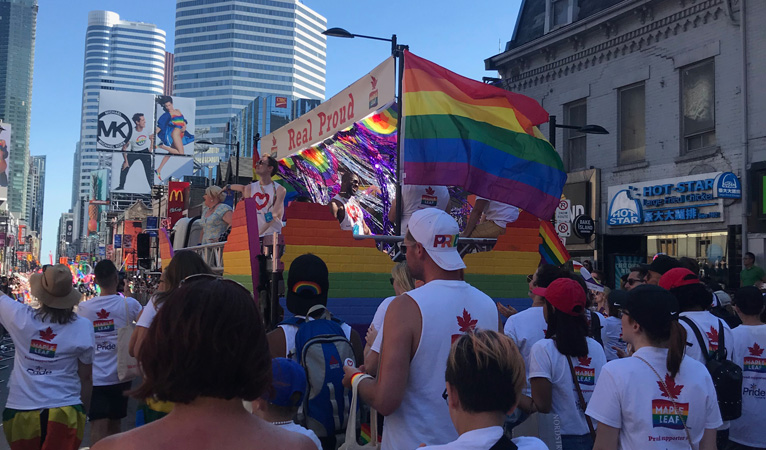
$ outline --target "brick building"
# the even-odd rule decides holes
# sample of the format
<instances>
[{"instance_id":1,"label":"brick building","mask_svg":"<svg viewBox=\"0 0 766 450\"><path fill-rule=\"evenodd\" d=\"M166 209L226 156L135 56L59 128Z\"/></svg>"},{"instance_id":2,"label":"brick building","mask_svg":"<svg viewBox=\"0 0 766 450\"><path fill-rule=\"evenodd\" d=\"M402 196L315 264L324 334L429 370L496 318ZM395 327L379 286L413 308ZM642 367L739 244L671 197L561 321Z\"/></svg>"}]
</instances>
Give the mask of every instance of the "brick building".
<instances>
[{"instance_id":1,"label":"brick building","mask_svg":"<svg viewBox=\"0 0 766 450\"><path fill-rule=\"evenodd\" d=\"M501 87L536 98L559 124L577 125L597 124L609 131L606 135L585 134L573 129L555 128L557 146L570 178L564 194L583 212L596 219L596 237L589 243L571 238L566 244L575 256L596 259L613 282L632 264L660 253L695 258L706 273L732 287L738 279L742 251L749 249L763 259L766 216L763 199L766 152L766 91L759 85L766 76L766 28L759 25L766 16L766 2L737 0L523 0L513 37L504 52L486 59L486 69L499 71ZM550 136L550 125L541 129Z\"/></svg>"}]
</instances>

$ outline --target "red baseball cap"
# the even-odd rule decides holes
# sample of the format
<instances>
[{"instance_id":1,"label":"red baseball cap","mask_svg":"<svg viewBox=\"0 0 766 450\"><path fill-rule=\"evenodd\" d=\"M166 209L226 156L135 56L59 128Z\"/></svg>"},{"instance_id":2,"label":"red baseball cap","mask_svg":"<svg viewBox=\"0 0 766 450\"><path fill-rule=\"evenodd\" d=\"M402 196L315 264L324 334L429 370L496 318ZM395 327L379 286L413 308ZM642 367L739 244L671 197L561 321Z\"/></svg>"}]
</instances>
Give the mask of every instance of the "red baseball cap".
<instances>
[{"instance_id":1,"label":"red baseball cap","mask_svg":"<svg viewBox=\"0 0 766 450\"><path fill-rule=\"evenodd\" d=\"M659 286L667 290L683 286L700 283L699 277L690 270L686 268L673 268L662 275L659 281Z\"/></svg>"},{"instance_id":2,"label":"red baseball cap","mask_svg":"<svg viewBox=\"0 0 766 450\"><path fill-rule=\"evenodd\" d=\"M585 308L586 302L586 295L581 285L573 279L569 278L558 278L551 283L547 288L537 287L532 290L532 293L543 297L557 309L568 315L574 316L578 316L582 314Z\"/></svg>"}]
</instances>

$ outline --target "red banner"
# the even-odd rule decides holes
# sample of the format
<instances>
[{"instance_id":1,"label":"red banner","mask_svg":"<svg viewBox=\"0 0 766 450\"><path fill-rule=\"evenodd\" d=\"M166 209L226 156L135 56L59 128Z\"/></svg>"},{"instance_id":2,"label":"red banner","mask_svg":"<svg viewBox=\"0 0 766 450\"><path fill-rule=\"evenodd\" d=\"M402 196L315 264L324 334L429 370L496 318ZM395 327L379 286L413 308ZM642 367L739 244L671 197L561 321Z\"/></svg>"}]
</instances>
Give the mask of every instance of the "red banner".
<instances>
[{"instance_id":1,"label":"red banner","mask_svg":"<svg viewBox=\"0 0 766 450\"><path fill-rule=\"evenodd\" d=\"M172 229L176 222L180 219L184 217L184 211L188 209L190 188L190 182L178 182L170 181L169 184L167 205L168 205L167 215L169 223L169 228Z\"/></svg>"}]
</instances>

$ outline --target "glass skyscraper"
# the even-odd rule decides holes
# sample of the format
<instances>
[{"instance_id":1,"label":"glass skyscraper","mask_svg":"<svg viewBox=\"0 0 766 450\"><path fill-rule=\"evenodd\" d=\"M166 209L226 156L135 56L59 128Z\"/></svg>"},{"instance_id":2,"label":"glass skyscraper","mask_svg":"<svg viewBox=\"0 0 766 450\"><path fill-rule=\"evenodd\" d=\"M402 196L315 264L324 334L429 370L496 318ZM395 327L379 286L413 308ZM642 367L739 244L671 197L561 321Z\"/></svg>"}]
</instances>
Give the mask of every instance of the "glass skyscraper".
<instances>
[{"instance_id":1,"label":"glass skyscraper","mask_svg":"<svg viewBox=\"0 0 766 450\"><path fill-rule=\"evenodd\" d=\"M28 171L30 121L36 25L36 19L38 8L36 0L0 0L0 119L12 125L12 135L8 150L10 155L8 195L9 209L21 219L27 218L27 207L26 190Z\"/></svg>"},{"instance_id":2,"label":"glass skyscraper","mask_svg":"<svg viewBox=\"0 0 766 450\"><path fill-rule=\"evenodd\" d=\"M42 236L44 201L46 162L46 156L31 156L31 163L29 167L29 172L27 186L27 207L28 217L27 222L29 230L36 232L38 237Z\"/></svg>"},{"instance_id":3,"label":"glass skyscraper","mask_svg":"<svg viewBox=\"0 0 766 450\"><path fill-rule=\"evenodd\" d=\"M282 96L307 99L325 100L326 37L320 33L326 29L326 19L296 0L177 0L175 38L174 95L197 98L196 126L201 137L216 141L224 138L227 122L257 97Z\"/></svg>"}]
</instances>

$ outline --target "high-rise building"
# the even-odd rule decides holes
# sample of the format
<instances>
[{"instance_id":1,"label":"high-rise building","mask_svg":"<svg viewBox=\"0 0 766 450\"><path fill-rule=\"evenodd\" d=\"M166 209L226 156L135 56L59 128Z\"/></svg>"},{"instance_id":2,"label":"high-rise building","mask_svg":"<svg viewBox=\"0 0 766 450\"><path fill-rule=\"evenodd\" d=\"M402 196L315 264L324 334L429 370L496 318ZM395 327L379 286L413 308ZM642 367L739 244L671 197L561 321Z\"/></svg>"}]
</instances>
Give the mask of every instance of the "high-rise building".
<instances>
[{"instance_id":1,"label":"high-rise building","mask_svg":"<svg viewBox=\"0 0 766 450\"><path fill-rule=\"evenodd\" d=\"M12 124L12 136L9 149L10 156L8 193L9 209L19 217L26 217L26 189L28 171L29 145L29 136L36 25L38 6L36 0L0 0L0 121Z\"/></svg>"},{"instance_id":2,"label":"high-rise building","mask_svg":"<svg viewBox=\"0 0 766 450\"><path fill-rule=\"evenodd\" d=\"M163 83L163 94L173 96L173 88L174 66L174 54L166 51L165 54L164 82Z\"/></svg>"},{"instance_id":3,"label":"high-rise building","mask_svg":"<svg viewBox=\"0 0 766 450\"><path fill-rule=\"evenodd\" d=\"M119 14L108 11L90 11L88 18L88 26L86 32L80 139L77 148L72 188L74 192L72 208L75 213L75 231L78 236L83 234L85 217L82 213L90 195L90 172L102 168L111 168L111 154L96 152L97 123L99 108L99 94L103 90L158 94L163 94L165 67L165 43L166 33L152 24L121 20Z\"/></svg>"},{"instance_id":4,"label":"high-rise building","mask_svg":"<svg viewBox=\"0 0 766 450\"><path fill-rule=\"evenodd\" d=\"M326 29L327 20L297 0L208 0L204 2L178 0L176 9L174 85L174 95L197 98L196 126L208 132L204 139L221 139L224 135L227 122L257 97L277 95L299 98L325 100L326 37L320 33Z\"/></svg>"},{"instance_id":5,"label":"high-rise building","mask_svg":"<svg viewBox=\"0 0 766 450\"><path fill-rule=\"evenodd\" d=\"M72 212L61 213L58 228L57 241L56 262L62 257L74 256L70 254L70 250L73 239L73 216Z\"/></svg>"},{"instance_id":6,"label":"high-rise building","mask_svg":"<svg viewBox=\"0 0 766 450\"><path fill-rule=\"evenodd\" d=\"M27 211L26 222L30 231L37 232L38 236L42 236L44 201L46 162L46 156L32 156L29 168L27 187L27 204L26 209Z\"/></svg>"}]
</instances>

